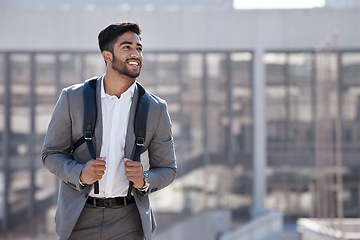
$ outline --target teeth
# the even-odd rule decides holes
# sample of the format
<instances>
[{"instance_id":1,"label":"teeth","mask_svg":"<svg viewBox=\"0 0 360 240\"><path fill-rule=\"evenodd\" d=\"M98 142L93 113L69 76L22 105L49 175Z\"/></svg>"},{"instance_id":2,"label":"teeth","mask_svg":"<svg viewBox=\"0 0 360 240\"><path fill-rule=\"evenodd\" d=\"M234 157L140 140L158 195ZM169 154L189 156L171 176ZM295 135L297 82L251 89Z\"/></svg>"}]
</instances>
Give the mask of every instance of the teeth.
<instances>
[{"instance_id":1,"label":"teeth","mask_svg":"<svg viewBox=\"0 0 360 240\"><path fill-rule=\"evenodd\" d=\"M130 65L138 66L139 64L136 62L129 62Z\"/></svg>"}]
</instances>

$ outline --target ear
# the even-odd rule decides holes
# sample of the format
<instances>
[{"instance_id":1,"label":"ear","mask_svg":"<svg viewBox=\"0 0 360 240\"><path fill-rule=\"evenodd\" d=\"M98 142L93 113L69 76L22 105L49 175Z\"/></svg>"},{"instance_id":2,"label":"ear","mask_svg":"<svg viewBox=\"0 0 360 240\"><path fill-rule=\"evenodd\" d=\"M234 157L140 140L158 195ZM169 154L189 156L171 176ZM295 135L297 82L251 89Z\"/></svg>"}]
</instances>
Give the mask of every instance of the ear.
<instances>
[{"instance_id":1,"label":"ear","mask_svg":"<svg viewBox=\"0 0 360 240\"><path fill-rule=\"evenodd\" d=\"M103 57L106 63L111 63L113 58L112 53L110 51L106 51L106 50L102 52Z\"/></svg>"}]
</instances>

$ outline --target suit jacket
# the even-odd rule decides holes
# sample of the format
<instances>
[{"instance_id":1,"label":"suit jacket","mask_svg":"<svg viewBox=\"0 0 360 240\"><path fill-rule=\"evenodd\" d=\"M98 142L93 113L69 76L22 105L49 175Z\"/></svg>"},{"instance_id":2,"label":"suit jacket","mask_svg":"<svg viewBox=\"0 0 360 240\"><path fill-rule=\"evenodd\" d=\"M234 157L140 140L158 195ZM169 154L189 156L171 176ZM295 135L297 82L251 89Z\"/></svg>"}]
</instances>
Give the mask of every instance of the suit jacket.
<instances>
[{"instance_id":1,"label":"suit jacket","mask_svg":"<svg viewBox=\"0 0 360 240\"><path fill-rule=\"evenodd\" d=\"M88 185L83 187L79 183L79 177L82 169L91 158L86 144L82 144L71 154L72 146L79 138L83 136L83 120L84 116L83 91L83 83L64 88L55 107L46 135L42 151L42 159L44 166L61 180L60 184L57 208L55 219L56 225L56 230L61 240L67 239L70 235L81 213L92 187ZM167 108L166 102L155 95L150 94L150 101L147 121L146 138L142 152L148 150L149 160L149 168L148 172L150 183L150 187L146 193L141 192L134 188L132 192L135 198L142 222L145 239L151 239L151 234L155 229L156 225L154 217L150 206L148 194L163 188L170 184L174 179L176 174L177 168L175 160L174 145L171 130L171 123ZM130 159L135 144L134 121L138 97L138 89L136 87L130 111L130 115L126 138L125 149L125 157ZM96 91L97 117L93 140L97 156L99 156L102 142L102 126L101 95L101 76L97 81Z\"/></svg>"}]
</instances>

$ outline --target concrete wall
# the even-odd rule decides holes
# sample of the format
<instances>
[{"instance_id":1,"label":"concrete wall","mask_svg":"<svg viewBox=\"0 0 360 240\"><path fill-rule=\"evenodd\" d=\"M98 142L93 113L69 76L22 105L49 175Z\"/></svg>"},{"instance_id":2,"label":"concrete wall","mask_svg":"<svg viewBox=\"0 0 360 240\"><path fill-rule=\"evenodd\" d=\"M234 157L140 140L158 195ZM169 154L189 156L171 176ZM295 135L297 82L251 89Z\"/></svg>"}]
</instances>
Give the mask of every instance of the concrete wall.
<instances>
[{"instance_id":1,"label":"concrete wall","mask_svg":"<svg viewBox=\"0 0 360 240\"><path fill-rule=\"evenodd\" d=\"M228 210L214 210L212 211L207 211L191 217L159 233L154 236L154 240L183 240L187 239L192 240L192 239L201 240L217 240L221 233L228 231L231 227L231 212Z\"/></svg>"},{"instance_id":2,"label":"concrete wall","mask_svg":"<svg viewBox=\"0 0 360 240\"><path fill-rule=\"evenodd\" d=\"M250 221L236 229L228 232L221 236L220 240L260 240L269 239L276 234L283 232L283 217L282 213L278 212L269 212L265 214Z\"/></svg>"},{"instance_id":3,"label":"concrete wall","mask_svg":"<svg viewBox=\"0 0 360 240\"><path fill-rule=\"evenodd\" d=\"M317 45L336 28L340 30L340 47L347 48L360 48L360 9L333 9L317 8L319 9L289 10L223 10L161 11L157 10L151 11L122 11L114 9L88 11L70 10L66 11L56 10L38 10L34 11L18 10L0 10L0 50L97 50L97 33L110 23L119 21L130 20L137 21L143 29L143 42L145 49L154 50L208 50L212 49L223 50L254 49L261 47L267 49L299 49L308 48L313 49Z\"/></svg>"}]
</instances>

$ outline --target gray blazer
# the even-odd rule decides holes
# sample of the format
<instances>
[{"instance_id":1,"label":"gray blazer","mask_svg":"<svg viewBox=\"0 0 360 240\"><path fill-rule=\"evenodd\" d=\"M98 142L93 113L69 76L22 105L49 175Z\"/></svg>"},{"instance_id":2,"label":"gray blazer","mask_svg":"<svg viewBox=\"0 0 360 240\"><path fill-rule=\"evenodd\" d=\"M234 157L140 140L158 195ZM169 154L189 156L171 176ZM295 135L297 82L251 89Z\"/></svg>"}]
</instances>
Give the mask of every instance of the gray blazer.
<instances>
[{"instance_id":1,"label":"gray blazer","mask_svg":"<svg viewBox=\"0 0 360 240\"><path fill-rule=\"evenodd\" d=\"M79 183L80 172L87 162L91 157L86 144L82 144L71 154L72 145L83 135L83 83L64 88L56 105L50 122L48 128L42 151L42 159L44 166L61 180L60 184L57 208L55 219L56 225L56 230L61 240L67 239L70 235L84 206L92 186L88 186L82 187ZM155 229L156 225L154 217L150 206L148 194L163 188L170 184L174 179L176 174L177 168L175 160L174 145L171 130L171 123L167 108L166 102L156 96L150 94L150 100L146 132L146 140L142 152L148 150L150 169L147 171L149 176L150 186L146 193L141 192L134 188L132 192L135 198L138 209L140 213L145 239L151 239L151 234ZM125 157L130 159L135 144L134 121L138 97L138 90L136 87L130 112L130 117L127 131L125 149ZM96 151L97 156L99 156L102 142L102 122L101 103L100 99L101 95L101 76L97 81L96 100L97 98L97 118L93 141Z\"/></svg>"}]
</instances>

